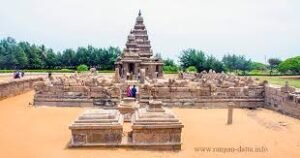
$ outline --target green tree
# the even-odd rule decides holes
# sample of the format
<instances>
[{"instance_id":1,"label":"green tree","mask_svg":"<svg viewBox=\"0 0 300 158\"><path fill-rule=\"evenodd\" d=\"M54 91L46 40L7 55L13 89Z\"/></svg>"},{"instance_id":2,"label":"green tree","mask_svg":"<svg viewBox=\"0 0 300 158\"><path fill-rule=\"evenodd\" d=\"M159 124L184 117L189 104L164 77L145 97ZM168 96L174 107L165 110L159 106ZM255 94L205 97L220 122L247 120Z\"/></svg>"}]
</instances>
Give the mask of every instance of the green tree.
<instances>
[{"instance_id":1,"label":"green tree","mask_svg":"<svg viewBox=\"0 0 300 158\"><path fill-rule=\"evenodd\" d=\"M26 56L24 52L18 45L14 39L10 37L9 37L0 41L0 67L3 69L17 69L24 68L27 64L28 61Z\"/></svg>"},{"instance_id":2,"label":"green tree","mask_svg":"<svg viewBox=\"0 0 300 158\"><path fill-rule=\"evenodd\" d=\"M252 70L263 70L261 71L266 70L267 70L267 65L264 64L259 62L252 62L251 67Z\"/></svg>"},{"instance_id":3,"label":"green tree","mask_svg":"<svg viewBox=\"0 0 300 158\"><path fill-rule=\"evenodd\" d=\"M238 58L237 69L242 71L244 76L246 73L246 71L250 71L251 69L252 61L249 59L247 59L243 56L239 56Z\"/></svg>"},{"instance_id":4,"label":"green tree","mask_svg":"<svg viewBox=\"0 0 300 158\"><path fill-rule=\"evenodd\" d=\"M296 56L296 57L289 58L285 60L278 65L278 70L281 72L285 73L289 71L295 74L300 74L300 56Z\"/></svg>"},{"instance_id":5,"label":"green tree","mask_svg":"<svg viewBox=\"0 0 300 158\"><path fill-rule=\"evenodd\" d=\"M114 68L114 64L117 58L121 53L121 52L119 48L110 47L107 49L99 49L98 52L98 60L97 58L98 68L99 68L103 70L112 70Z\"/></svg>"},{"instance_id":6,"label":"green tree","mask_svg":"<svg viewBox=\"0 0 300 158\"><path fill-rule=\"evenodd\" d=\"M20 68L21 69L26 68L28 64L28 59L25 53L22 48L17 46L16 48L15 55L15 59L17 60L16 67Z\"/></svg>"},{"instance_id":7,"label":"green tree","mask_svg":"<svg viewBox=\"0 0 300 158\"><path fill-rule=\"evenodd\" d=\"M225 71L225 69L223 63L216 59L214 56L210 55L209 57L208 55L205 63L205 70L208 71L211 69L217 71L215 72L220 72Z\"/></svg>"},{"instance_id":8,"label":"green tree","mask_svg":"<svg viewBox=\"0 0 300 158\"><path fill-rule=\"evenodd\" d=\"M61 62L62 66L66 67L67 68L73 68L76 66L74 65L79 65L83 63L77 62L79 60L75 58L78 57L75 55L77 55L73 49L67 49L65 50L64 50L61 56Z\"/></svg>"},{"instance_id":9,"label":"green tree","mask_svg":"<svg viewBox=\"0 0 300 158\"><path fill-rule=\"evenodd\" d=\"M238 57L237 55L233 54L234 55L228 54L226 55L224 55L222 61L223 62L226 69L231 72L233 71L237 71Z\"/></svg>"},{"instance_id":10,"label":"green tree","mask_svg":"<svg viewBox=\"0 0 300 158\"><path fill-rule=\"evenodd\" d=\"M274 69L276 69L278 65L282 62L280 59L276 58L271 58L267 60L269 61L268 62L270 67L270 75L272 75Z\"/></svg>"},{"instance_id":11,"label":"green tree","mask_svg":"<svg viewBox=\"0 0 300 158\"><path fill-rule=\"evenodd\" d=\"M199 73L200 72L204 70L205 70L205 65L206 57L204 52L203 51L199 51L194 49L187 49L182 51L180 56L179 57L180 64L181 66L184 70L191 66L197 67L196 68Z\"/></svg>"},{"instance_id":12,"label":"green tree","mask_svg":"<svg viewBox=\"0 0 300 158\"><path fill-rule=\"evenodd\" d=\"M165 66L177 66L174 61L173 59L168 58L164 60L163 61Z\"/></svg>"},{"instance_id":13,"label":"green tree","mask_svg":"<svg viewBox=\"0 0 300 158\"><path fill-rule=\"evenodd\" d=\"M50 50L47 50L46 54L46 58L45 60L46 66L48 69L55 68L57 65L58 67L59 61L59 59L58 59L56 54L54 53L52 49L48 49Z\"/></svg>"},{"instance_id":14,"label":"green tree","mask_svg":"<svg viewBox=\"0 0 300 158\"><path fill-rule=\"evenodd\" d=\"M167 58L167 59L162 61L164 61L163 71L168 72L174 73L178 72L178 67L175 63L174 60Z\"/></svg>"},{"instance_id":15,"label":"green tree","mask_svg":"<svg viewBox=\"0 0 300 158\"><path fill-rule=\"evenodd\" d=\"M246 57L242 55L228 54L223 56L222 62L223 62L226 69L231 72L234 71L237 73L238 73L238 70L241 70L245 75L246 71L252 70L251 69L252 61L250 59L246 59Z\"/></svg>"}]
</instances>

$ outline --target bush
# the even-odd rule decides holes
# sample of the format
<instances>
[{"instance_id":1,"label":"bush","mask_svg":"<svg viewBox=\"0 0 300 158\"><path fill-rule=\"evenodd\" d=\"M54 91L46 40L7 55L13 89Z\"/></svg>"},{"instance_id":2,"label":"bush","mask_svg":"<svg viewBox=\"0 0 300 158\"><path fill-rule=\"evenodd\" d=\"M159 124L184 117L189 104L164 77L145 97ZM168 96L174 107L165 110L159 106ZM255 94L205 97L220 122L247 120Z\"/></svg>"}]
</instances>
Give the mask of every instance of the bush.
<instances>
[{"instance_id":1,"label":"bush","mask_svg":"<svg viewBox=\"0 0 300 158\"><path fill-rule=\"evenodd\" d=\"M89 69L87 65L82 64L78 66L77 69L78 72L84 72L89 70L87 69Z\"/></svg>"},{"instance_id":2,"label":"bush","mask_svg":"<svg viewBox=\"0 0 300 158\"><path fill-rule=\"evenodd\" d=\"M177 73L178 71L178 67L176 66L163 66L163 71L166 72L170 72Z\"/></svg>"},{"instance_id":3,"label":"bush","mask_svg":"<svg viewBox=\"0 0 300 158\"><path fill-rule=\"evenodd\" d=\"M188 72L197 72L197 68L194 66L190 66L185 70Z\"/></svg>"}]
</instances>

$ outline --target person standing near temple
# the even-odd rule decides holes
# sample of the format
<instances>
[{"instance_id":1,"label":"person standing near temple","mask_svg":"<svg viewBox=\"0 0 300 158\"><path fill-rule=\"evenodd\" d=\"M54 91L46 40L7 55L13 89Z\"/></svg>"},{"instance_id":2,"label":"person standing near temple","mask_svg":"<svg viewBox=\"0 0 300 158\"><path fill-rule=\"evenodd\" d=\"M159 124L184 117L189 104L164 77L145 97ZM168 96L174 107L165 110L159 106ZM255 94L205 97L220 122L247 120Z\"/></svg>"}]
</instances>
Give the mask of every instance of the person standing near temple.
<instances>
[{"instance_id":1,"label":"person standing near temple","mask_svg":"<svg viewBox=\"0 0 300 158\"><path fill-rule=\"evenodd\" d=\"M135 85L133 85L133 88L131 90L131 96L135 98L136 98L136 94L137 90Z\"/></svg>"},{"instance_id":2,"label":"person standing near temple","mask_svg":"<svg viewBox=\"0 0 300 158\"><path fill-rule=\"evenodd\" d=\"M131 97L131 92L130 85L128 85L126 92L127 93L127 97Z\"/></svg>"},{"instance_id":3,"label":"person standing near temple","mask_svg":"<svg viewBox=\"0 0 300 158\"><path fill-rule=\"evenodd\" d=\"M25 72L23 71L21 71L21 77L23 78L25 74Z\"/></svg>"}]
</instances>

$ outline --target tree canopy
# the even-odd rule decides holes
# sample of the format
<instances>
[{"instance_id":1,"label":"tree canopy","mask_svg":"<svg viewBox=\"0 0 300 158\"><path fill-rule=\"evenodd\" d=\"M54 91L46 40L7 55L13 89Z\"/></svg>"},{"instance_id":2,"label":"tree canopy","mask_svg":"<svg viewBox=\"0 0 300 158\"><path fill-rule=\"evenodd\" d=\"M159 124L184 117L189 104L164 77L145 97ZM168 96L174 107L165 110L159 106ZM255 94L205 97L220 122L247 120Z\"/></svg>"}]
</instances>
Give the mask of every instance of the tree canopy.
<instances>
[{"instance_id":1,"label":"tree canopy","mask_svg":"<svg viewBox=\"0 0 300 158\"><path fill-rule=\"evenodd\" d=\"M164 62L163 70L168 73L168 72L173 73L174 73L178 72L179 68L178 69L178 64L177 66L173 59L168 58L165 60L163 60Z\"/></svg>"},{"instance_id":2,"label":"tree canopy","mask_svg":"<svg viewBox=\"0 0 300 158\"><path fill-rule=\"evenodd\" d=\"M51 49L46 48L44 45L40 45L40 46L26 42L21 42L17 43L13 38L10 37L0 40L0 69L41 69L70 68L75 69L79 65L83 64L95 67L99 69L106 70L112 70L114 67L114 62L121 52L118 47L100 48L96 48L92 46L83 47L79 47L76 51L72 49L66 49L61 52L55 52Z\"/></svg>"},{"instance_id":3,"label":"tree canopy","mask_svg":"<svg viewBox=\"0 0 300 158\"><path fill-rule=\"evenodd\" d=\"M193 66L198 70L196 71L200 72L204 70L208 71L211 69L216 70L214 71L219 72L224 71L224 67L223 63L213 56L211 55L206 55L203 51L192 49L188 49L182 51L180 56L179 59L181 67L182 67L185 71L188 67Z\"/></svg>"},{"instance_id":4,"label":"tree canopy","mask_svg":"<svg viewBox=\"0 0 300 158\"><path fill-rule=\"evenodd\" d=\"M267 65L264 64L259 62L252 62L251 65L251 69L256 70L267 70L268 66L267 68Z\"/></svg>"},{"instance_id":5,"label":"tree canopy","mask_svg":"<svg viewBox=\"0 0 300 158\"><path fill-rule=\"evenodd\" d=\"M273 71L274 68L278 68L277 67L282 61L280 59L276 58L270 58L268 61L270 68L270 75L272 75Z\"/></svg>"},{"instance_id":6,"label":"tree canopy","mask_svg":"<svg viewBox=\"0 0 300 158\"><path fill-rule=\"evenodd\" d=\"M292 73L296 74L300 74L300 56L296 56L296 57L289 58L285 60L278 65L278 70L281 72L285 73L289 71Z\"/></svg>"},{"instance_id":7,"label":"tree canopy","mask_svg":"<svg viewBox=\"0 0 300 158\"><path fill-rule=\"evenodd\" d=\"M238 72L236 71L240 70L243 71L244 75L246 73L244 72L251 70L252 62L250 59L246 59L246 57L242 55L228 54L223 56L222 62L224 63L226 69L231 72L234 71Z\"/></svg>"},{"instance_id":8,"label":"tree canopy","mask_svg":"<svg viewBox=\"0 0 300 158\"><path fill-rule=\"evenodd\" d=\"M71 49L71 48L56 52L52 49L42 45L31 44L25 41L17 42L14 38L8 37L0 40L0 69L8 70L15 69L75 69L80 65L85 65L89 67L94 67L103 70L113 70L116 59L121 54L121 50L117 47L97 48L90 45L86 47L79 47L76 49ZM300 56L287 59L284 62L277 58L271 58L268 60L269 66L258 62L253 62L242 55L228 54L223 56L222 60L217 59L215 56L206 54L205 52L195 49L186 49L181 52L179 58L179 65L176 64L173 59L168 58L163 60L160 53L156 53L154 57L162 59L164 63L163 70L166 72L175 73L179 71L180 69L186 71L195 71L200 72L204 70L208 71L211 69L217 72L228 71L238 73L242 71L244 75L247 71L256 70L251 72L265 72L270 70L270 76L275 69L282 73L296 74L300 74Z\"/></svg>"}]
</instances>

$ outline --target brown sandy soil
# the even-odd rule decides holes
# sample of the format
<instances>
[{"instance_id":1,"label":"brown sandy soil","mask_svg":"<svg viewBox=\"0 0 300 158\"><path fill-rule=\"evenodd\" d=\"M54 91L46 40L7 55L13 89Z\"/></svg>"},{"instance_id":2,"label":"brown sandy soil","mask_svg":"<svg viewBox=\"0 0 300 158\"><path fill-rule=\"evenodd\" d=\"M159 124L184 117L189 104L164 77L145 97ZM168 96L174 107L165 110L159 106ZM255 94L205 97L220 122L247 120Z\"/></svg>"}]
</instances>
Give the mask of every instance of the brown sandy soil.
<instances>
[{"instance_id":1,"label":"brown sandy soil","mask_svg":"<svg viewBox=\"0 0 300 158\"><path fill-rule=\"evenodd\" d=\"M28 103L33 101L33 92L29 92L22 95L0 101L0 157L7 158L94 158L124 157L127 158L138 157L149 158L180 157L186 158L205 157L219 157L226 158L239 157L248 158L252 157L293 158L300 158L300 120L279 114L272 111L261 109L254 111L235 109L234 114L233 124L229 126L225 124L227 115L227 109L173 109L185 126L182 134L183 143L182 150L177 152L163 151L151 151L127 149L106 149L92 148L68 149L66 146L70 138L70 132L67 126L85 109L81 108L36 107L29 106ZM268 150L264 152L207 152L199 151L204 147L224 148L232 147L237 148L241 145L245 151L247 147L257 147L264 146Z\"/></svg>"},{"instance_id":2,"label":"brown sandy soil","mask_svg":"<svg viewBox=\"0 0 300 158\"><path fill-rule=\"evenodd\" d=\"M6 82L14 80L21 80L19 79L15 79L13 78L13 74L11 73L7 73L9 74L0 74L0 83L2 82ZM31 73L26 73L24 77L20 79L26 79L40 77L47 77L48 73L37 73L39 74ZM65 73L66 74L62 73L54 73L53 76L60 76L65 75L69 75L71 74Z\"/></svg>"},{"instance_id":3,"label":"brown sandy soil","mask_svg":"<svg viewBox=\"0 0 300 158\"><path fill-rule=\"evenodd\" d=\"M8 73L6 74L0 74L0 83L2 82L6 82L14 80L20 80L18 79L13 79L13 75L12 73ZM27 78L44 77L47 77L48 75L48 73L26 73L24 78L26 79ZM65 75L68 76L73 74L75 73L52 73L52 76L56 77ZM101 75L107 77L113 77L114 73L98 73Z\"/></svg>"}]
</instances>

